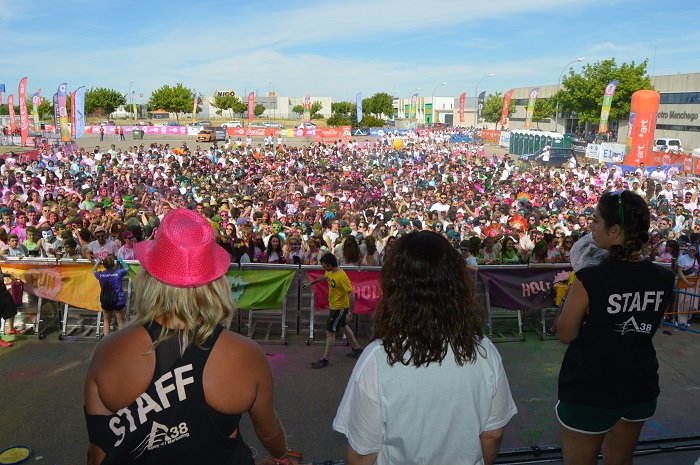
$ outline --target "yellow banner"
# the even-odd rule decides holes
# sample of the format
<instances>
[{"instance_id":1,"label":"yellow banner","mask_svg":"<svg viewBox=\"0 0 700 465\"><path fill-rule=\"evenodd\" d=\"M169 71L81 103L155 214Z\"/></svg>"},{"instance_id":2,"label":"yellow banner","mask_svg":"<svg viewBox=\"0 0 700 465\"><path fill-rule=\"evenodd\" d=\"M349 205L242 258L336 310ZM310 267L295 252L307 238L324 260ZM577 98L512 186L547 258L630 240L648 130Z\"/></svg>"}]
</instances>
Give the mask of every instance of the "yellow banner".
<instances>
[{"instance_id":1,"label":"yellow banner","mask_svg":"<svg viewBox=\"0 0 700 465\"><path fill-rule=\"evenodd\" d=\"M2 264L2 271L11 274L24 283L24 290L36 296L68 304L74 307L95 310L100 309L99 297L100 293L99 282L92 272L93 264L22 264L15 262L6 262Z\"/></svg>"}]
</instances>

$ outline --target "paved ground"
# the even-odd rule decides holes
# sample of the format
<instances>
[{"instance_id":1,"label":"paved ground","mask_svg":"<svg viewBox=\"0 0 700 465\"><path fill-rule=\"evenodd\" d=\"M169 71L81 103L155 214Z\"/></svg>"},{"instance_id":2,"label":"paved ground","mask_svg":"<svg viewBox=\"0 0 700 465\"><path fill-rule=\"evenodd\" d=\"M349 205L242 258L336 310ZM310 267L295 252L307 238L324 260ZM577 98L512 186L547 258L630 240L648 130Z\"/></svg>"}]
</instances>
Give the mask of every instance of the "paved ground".
<instances>
[{"instance_id":1,"label":"paved ground","mask_svg":"<svg viewBox=\"0 0 700 465\"><path fill-rule=\"evenodd\" d=\"M0 350L0 384L3 394L0 398L0 449L15 444L29 444L45 465L71 465L84 462L86 436L82 411L82 384L95 342L60 342L55 331L40 341L31 336L17 337L13 348ZM312 370L309 364L322 353L321 345L307 345L308 332L297 334L293 331L287 346L261 342L271 364L275 380L276 405L289 436L290 446L302 451L308 461L340 460L344 457L345 437L332 431L330 426L355 360L344 357L347 347L337 347L331 365L323 370ZM540 341L533 332L526 331L526 342L507 342L496 344L502 355L519 413L507 427L500 460L509 463L532 462L535 458L533 447L542 451L542 459L559 464L558 438L556 420L552 411L556 398L556 381L565 346L556 340ZM644 428L640 448L662 453L637 459L636 464L694 463L700 455L698 450L679 450L700 445L700 399L697 394L700 389L700 335L675 331L669 335L659 332L655 339L659 354L662 391L657 414ZM248 419L244 417L242 432L252 447L261 450ZM360 327L361 343L367 343L366 331ZM684 441L668 439L690 437Z\"/></svg>"}]
</instances>

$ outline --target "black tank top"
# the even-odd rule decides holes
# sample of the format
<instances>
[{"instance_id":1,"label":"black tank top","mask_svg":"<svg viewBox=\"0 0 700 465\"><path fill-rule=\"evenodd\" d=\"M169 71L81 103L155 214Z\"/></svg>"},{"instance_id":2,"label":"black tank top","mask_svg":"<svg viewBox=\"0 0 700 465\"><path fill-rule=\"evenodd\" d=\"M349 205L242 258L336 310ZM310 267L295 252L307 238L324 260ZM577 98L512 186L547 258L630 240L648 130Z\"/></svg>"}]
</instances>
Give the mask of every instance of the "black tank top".
<instances>
[{"instance_id":1,"label":"black tank top","mask_svg":"<svg viewBox=\"0 0 700 465\"><path fill-rule=\"evenodd\" d=\"M589 295L589 314L585 319L577 338L571 342L566 352L559 375L559 400L585 406L605 408L623 408L653 400L659 396L658 362L652 339L673 296L674 274L668 269L646 260L639 262L609 262L580 270L576 274Z\"/></svg>"},{"instance_id":2,"label":"black tank top","mask_svg":"<svg viewBox=\"0 0 700 465\"><path fill-rule=\"evenodd\" d=\"M163 341L156 350L156 365L151 383L144 394L140 396L129 406L111 415L85 415L90 442L100 447L107 455L101 465L118 464L166 464L171 465L201 463L232 464L254 464L250 448L245 444L240 432L236 438L227 437L238 427L241 415L227 415L217 412L206 404L202 382L203 372L210 353L223 329L220 325L213 335L203 344L204 350L192 344L187 348L183 356L179 357L179 343L177 337ZM155 323L146 329L154 342L157 338L162 326Z\"/></svg>"}]
</instances>

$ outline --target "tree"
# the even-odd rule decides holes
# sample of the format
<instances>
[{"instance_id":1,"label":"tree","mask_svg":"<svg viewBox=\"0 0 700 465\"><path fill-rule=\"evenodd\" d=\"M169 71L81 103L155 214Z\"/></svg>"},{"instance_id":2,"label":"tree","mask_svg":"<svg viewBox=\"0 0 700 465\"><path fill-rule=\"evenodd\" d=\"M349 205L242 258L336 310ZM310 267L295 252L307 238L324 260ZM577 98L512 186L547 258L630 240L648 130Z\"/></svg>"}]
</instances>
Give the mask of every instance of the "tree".
<instances>
[{"instance_id":1,"label":"tree","mask_svg":"<svg viewBox=\"0 0 700 465\"><path fill-rule=\"evenodd\" d=\"M374 95L368 99L363 99L363 113L367 112L376 116L385 115L391 115L393 112L393 102L394 98L389 94L384 92L374 94Z\"/></svg>"},{"instance_id":2,"label":"tree","mask_svg":"<svg viewBox=\"0 0 700 465\"><path fill-rule=\"evenodd\" d=\"M230 110L234 113L242 113L246 108L241 109L242 103L238 97L234 95L215 95L212 104L215 108L218 108L217 114L221 115L222 114L221 110Z\"/></svg>"},{"instance_id":3,"label":"tree","mask_svg":"<svg viewBox=\"0 0 700 465\"><path fill-rule=\"evenodd\" d=\"M261 104L256 104L253 111L256 118L259 117L265 112L266 108L265 106Z\"/></svg>"},{"instance_id":4,"label":"tree","mask_svg":"<svg viewBox=\"0 0 700 465\"><path fill-rule=\"evenodd\" d=\"M322 116L318 114L323 107L323 105L321 101L314 101L310 106L310 118L313 119L320 119L323 117Z\"/></svg>"},{"instance_id":5,"label":"tree","mask_svg":"<svg viewBox=\"0 0 700 465\"><path fill-rule=\"evenodd\" d=\"M353 122L345 115L339 112L335 112L331 117L326 120L326 124L330 127L351 126L353 125Z\"/></svg>"},{"instance_id":6,"label":"tree","mask_svg":"<svg viewBox=\"0 0 700 465\"><path fill-rule=\"evenodd\" d=\"M535 103L533 115L533 121L538 123L544 119L552 118L555 114L555 106L551 100L542 99L538 98ZM539 130L539 125L537 125L537 126Z\"/></svg>"},{"instance_id":7,"label":"tree","mask_svg":"<svg viewBox=\"0 0 700 465\"><path fill-rule=\"evenodd\" d=\"M101 88L91 88L86 91L84 104L85 114L94 114L98 109L102 110L103 114L108 115L112 113L118 108L127 104L127 99L126 95L120 93L115 90L99 87Z\"/></svg>"},{"instance_id":8,"label":"tree","mask_svg":"<svg viewBox=\"0 0 700 465\"><path fill-rule=\"evenodd\" d=\"M485 121L496 124L496 129L498 129L498 124L500 123L504 99L504 95L497 91L495 94L490 94L486 97L482 111L482 116ZM513 101L508 108L508 118L516 111L516 109Z\"/></svg>"},{"instance_id":9,"label":"tree","mask_svg":"<svg viewBox=\"0 0 700 465\"><path fill-rule=\"evenodd\" d=\"M360 121L359 126L364 128L379 127L383 127L385 121L372 115L363 115L363 119Z\"/></svg>"},{"instance_id":10,"label":"tree","mask_svg":"<svg viewBox=\"0 0 700 465\"><path fill-rule=\"evenodd\" d=\"M176 113L176 117L179 121L179 113L192 111L194 103L194 92L186 88L179 82L175 87L165 85L153 92L149 100L149 107L156 109L163 109L169 112Z\"/></svg>"},{"instance_id":11,"label":"tree","mask_svg":"<svg viewBox=\"0 0 700 465\"><path fill-rule=\"evenodd\" d=\"M571 69L568 76L562 78L562 87L551 99L554 103L559 102L559 114L575 113L580 123L587 122L596 124L600 123L600 117L603 97L606 86L615 79L619 81L612 103L609 120L624 120L629 119L631 99L632 94L639 90L654 90L646 70L647 60L636 66L634 61L617 66L614 58L583 66L580 74L576 73Z\"/></svg>"},{"instance_id":12,"label":"tree","mask_svg":"<svg viewBox=\"0 0 700 465\"><path fill-rule=\"evenodd\" d=\"M40 105L38 107L38 111L40 118L44 118L49 116L53 116L54 112L53 101L50 101L43 97L42 96Z\"/></svg>"},{"instance_id":13,"label":"tree","mask_svg":"<svg viewBox=\"0 0 700 465\"><path fill-rule=\"evenodd\" d=\"M304 105L302 104L298 104L294 106L293 105L292 112L297 114L301 116L304 112Z\"/></svg>"},{"instance_id":14,"label":"tree","mask_svg":"<svg viewBox=\"0 0 700 465\"><path fill-rule=\"evenodd\" d=\"M356 104L351 102L337 102L331 104L331 111L335 114L343 115L347 117L352 111L356 109Z\"/></svg>"}]
</instances>

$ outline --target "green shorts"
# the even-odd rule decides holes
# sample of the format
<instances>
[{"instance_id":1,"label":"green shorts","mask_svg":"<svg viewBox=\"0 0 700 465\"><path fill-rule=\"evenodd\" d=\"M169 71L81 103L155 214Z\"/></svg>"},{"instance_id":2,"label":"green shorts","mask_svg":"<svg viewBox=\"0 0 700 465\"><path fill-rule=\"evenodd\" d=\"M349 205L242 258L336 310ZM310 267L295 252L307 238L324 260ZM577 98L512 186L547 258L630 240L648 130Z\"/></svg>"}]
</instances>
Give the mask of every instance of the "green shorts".
<instances>
[{"instance_id":1,"label":"green shorts","mask_svg":"<svg viewBox=\"0 0 700 465\"><path fill-rule=\"evenodd\" d=\"M611 429L621 419L632 422L644 422L653 416L655 412L658 400L654 400L633 406L624 408L600 408L584 406L558 401L555 407L556 414L561 425L570 430L588 434L600 434L605 433Z\"/></svg>"}]
</instances>

